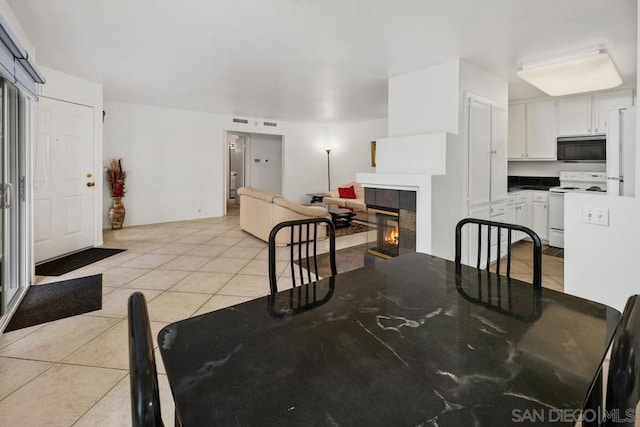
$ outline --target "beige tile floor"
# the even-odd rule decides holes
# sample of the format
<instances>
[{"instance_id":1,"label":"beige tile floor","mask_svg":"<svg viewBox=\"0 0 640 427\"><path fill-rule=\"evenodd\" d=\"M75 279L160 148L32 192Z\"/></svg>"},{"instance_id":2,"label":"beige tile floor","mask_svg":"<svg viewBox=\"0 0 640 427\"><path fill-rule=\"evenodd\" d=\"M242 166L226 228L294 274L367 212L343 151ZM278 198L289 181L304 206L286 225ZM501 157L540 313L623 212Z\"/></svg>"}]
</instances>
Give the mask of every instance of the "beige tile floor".
<instances>
[{"instance_id":1,"label":"beige tile floor","mask_svg":"<svg viewBox=\"0 0 640 427\"><path fill-rule=\"evenodd\" d=\"M103 277L103 305L101 310L0 335L0 426L131 426L128 366L127 316L127 299L133 291L142 291L147 299L153 335L170 322L229 306L268 294L269 290L267 270L268 250L266 244L239 229L237 210L231 210L227 217L126 228L115 232L104 231L104 246L127 249L127 251L60 277L36 277L38 284L101 273ZM162 361L156 349L164 420L170 423L173 418L173 404ZM365 243L365 237L363 233L337 238L337 249ZM278 265L283 277L287 277L287 262L279 260Z\"/></svg>"},{"instance_id":2,"label":"beige tile floor","mask_svg":"<svg viewBox=\"0 0 640 427\"><path fill-rule=\"evenodd\" d=\"M512 245L511 277L529 283L533 282L533 267L532 242L520 241ZM564 259L542 254L542 287L564 292ZM504 274L506 267L506 258L501 259L501 274ZM543 252L549 246L543 245ZM491 270L495 272L495 263Z\"/></svg>"}]
</instances>

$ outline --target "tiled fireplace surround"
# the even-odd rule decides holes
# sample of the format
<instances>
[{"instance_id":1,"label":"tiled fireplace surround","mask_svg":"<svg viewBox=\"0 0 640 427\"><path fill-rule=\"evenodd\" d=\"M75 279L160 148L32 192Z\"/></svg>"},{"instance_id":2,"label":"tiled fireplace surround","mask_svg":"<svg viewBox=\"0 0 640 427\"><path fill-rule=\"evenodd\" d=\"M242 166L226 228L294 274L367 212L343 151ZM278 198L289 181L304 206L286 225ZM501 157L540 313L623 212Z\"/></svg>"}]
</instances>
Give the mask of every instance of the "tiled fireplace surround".
<instances>
[{"instance_id":1,"label":"tiled fireplace surround","mask_svg":"<svg viewBox=\"0 0 640 427\"><path fill-rule=\"evenodd\" d=\"M412 191L376 188L367 187L365 190L365 202L368 208L390 209L398 211L399 215L399 234L398 243L400 255L407 253L416 251L416 192ZM365 257L365 264L370 264L376 261L376 257L366 252Z\"/></svg>"}]
</instances>

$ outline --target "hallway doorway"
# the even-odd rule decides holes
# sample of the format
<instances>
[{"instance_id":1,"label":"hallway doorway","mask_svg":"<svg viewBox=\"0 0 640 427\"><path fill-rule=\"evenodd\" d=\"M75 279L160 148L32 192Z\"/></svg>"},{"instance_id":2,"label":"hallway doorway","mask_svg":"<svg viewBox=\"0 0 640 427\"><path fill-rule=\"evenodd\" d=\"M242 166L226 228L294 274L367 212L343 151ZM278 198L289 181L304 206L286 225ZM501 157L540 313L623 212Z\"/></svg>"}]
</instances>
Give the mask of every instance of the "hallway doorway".
<instances>
[{"instance_id":1,"label":"hallway doorway","mask_svg":"<svg viewBox=\"0 0 640 427\"><path fill-rule=\"evenodd\" d=\"M283 156L283 137L279 135L274 135L228 131L226 135L226 143L227 157L225 161L226 167L225 177L226 187L225 195L226 199L225 212L227 212L231 204L240 204L237 195L237 189L243 186L250 186L257 189L282 194Z\"/></svg>"}]
</instances>

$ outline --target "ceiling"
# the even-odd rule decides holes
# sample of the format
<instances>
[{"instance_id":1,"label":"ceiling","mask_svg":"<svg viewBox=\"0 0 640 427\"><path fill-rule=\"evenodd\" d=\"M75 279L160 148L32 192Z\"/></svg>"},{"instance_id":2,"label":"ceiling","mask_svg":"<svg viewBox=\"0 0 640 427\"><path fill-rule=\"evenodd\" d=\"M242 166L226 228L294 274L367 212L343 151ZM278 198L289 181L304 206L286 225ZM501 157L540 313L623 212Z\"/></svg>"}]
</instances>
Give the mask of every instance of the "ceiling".
<instances>
[{"instance_id":1,"label":"ceiling","mask_svg":"<svg viewBox=\"0 0 640 427\"><path fill-rule=\"evenodd\" d=\"M636 0L216 0L55 0L7 0L35 47L38 63L67 73L104 84L104 99L261 118L295 121L352 121L387 117L387 78L460 57L508 81L511 100L543 94L517 78L515 72L522 63L595 48L607 49L627 85L636 85Z\"/></svg>"}]
</instances>

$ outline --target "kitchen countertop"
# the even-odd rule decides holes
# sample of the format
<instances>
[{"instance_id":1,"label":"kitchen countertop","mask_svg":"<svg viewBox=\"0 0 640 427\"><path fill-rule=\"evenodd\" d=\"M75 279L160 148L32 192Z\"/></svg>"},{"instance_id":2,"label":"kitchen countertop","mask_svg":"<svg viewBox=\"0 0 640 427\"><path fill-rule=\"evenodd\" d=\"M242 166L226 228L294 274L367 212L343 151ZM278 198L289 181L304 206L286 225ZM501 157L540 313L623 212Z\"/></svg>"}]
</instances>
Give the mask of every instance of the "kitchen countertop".
<instances>
[{"instance_id":1,"label":"kitchen countertop","mask_svg":"<svg viewBox=\"0 0 640 427\"><path fill-rule=\"evenodd\" d=\"M515 176L509 175L507 184L509 193L510 192L531 190L544 191L548 191L550 188L560 186L559 177L537 176Z\"/></svg>"},{"instance_id":2,"label":"kitchen countertop","mask_svg":"<svg viewBox=\"0 0 640 427\"><path fill-rule=\"evenodd\" d=\"M553 186L537 185L523 185L519 186L510 186L508 187L508 191L509 193L513 192L529 190L545 191L549 191L549 189L555 187L555 185Z\"/></svg>"}]
</instances>

